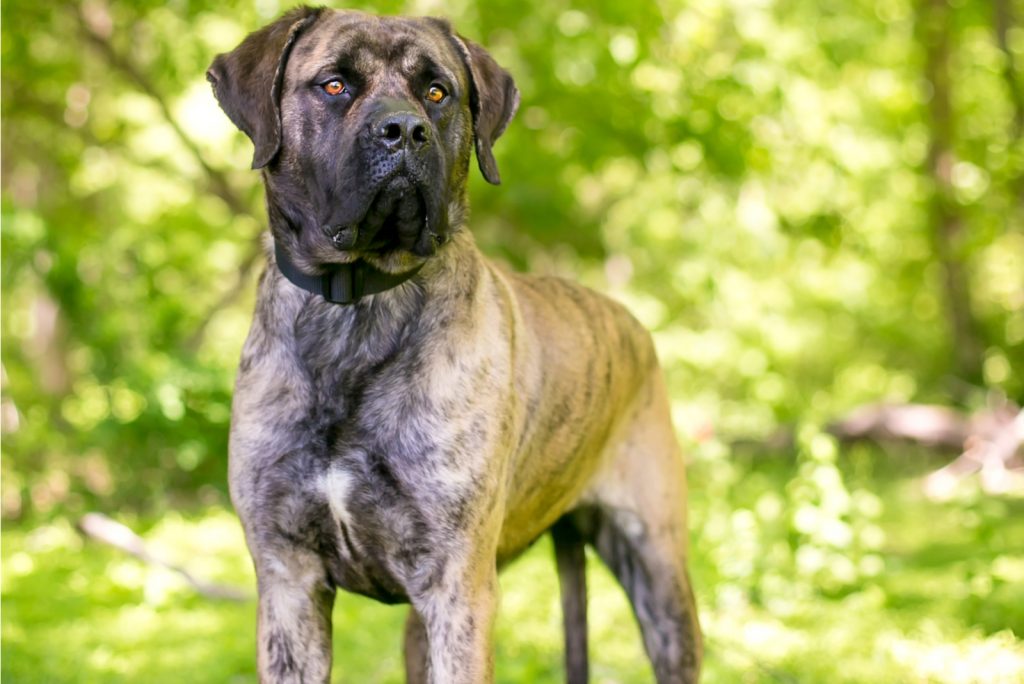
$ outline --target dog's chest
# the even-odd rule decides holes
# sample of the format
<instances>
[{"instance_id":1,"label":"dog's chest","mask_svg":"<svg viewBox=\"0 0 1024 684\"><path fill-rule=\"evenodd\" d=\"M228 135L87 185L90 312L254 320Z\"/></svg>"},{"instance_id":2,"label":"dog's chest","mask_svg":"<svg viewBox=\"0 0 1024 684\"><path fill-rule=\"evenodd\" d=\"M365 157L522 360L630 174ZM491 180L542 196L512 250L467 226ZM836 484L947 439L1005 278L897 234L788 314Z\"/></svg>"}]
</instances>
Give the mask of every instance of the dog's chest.
<instances>
[{"instance_id":1,"label":"dog's chest","mask_svg":"<svg viewBox=\"0 0 1024 684\"><path fill-rule=\"evenodd\" d=\"M298 546L313 551L324 564L332 583L341 588L387 602L405 601L409 578L416 574L431 549L426 540L433 536L427 518L421 513L424 505L417 490L411 489L394 474L397 468L383 453L374 454L356 446L332 452L309 445L272 464L267 464L253 484L256 500L262 502L258 515L265 522L260 527L289 546Z\"/></svg>"},{"instance_id":2,"label":"dog's chest","mask_svg":"<svg viewBox=\"0 0 1024 684\"><path fill-rule=\"evenodd\" d=\"M406 594L403 569L394 562L394 546L402 547L395 535L394 523L401 521L382 519L380 507L366 505L366 493L376 488L376 483L343 466L328 464L316 480L315 489L310 498L315 502L323 502L323 506L312 505L321 516L324 529L333 539L332 549L322 555L333 582L339 587L384 601L393 602L403 600Z\"/></svg>"},{"instance_id":3,"label":"dog's chest","mask_svg":"<svg viewBox=\"0 0 1024 684\"><path fill-rule=\"evenodd\" d=\"M257 532L311 549L324 561L332 581L340 587L385 601L405 600L411 585L426 583L457 541L451 531L463 529L494 496L488 494L486 466L503 433L488 417L501 397L502 376L494 370L503 367L480 355L453 354L436 315L428 327L390 325L387 318L365 322L343 319L344 311L329 319L303 314L298 317L295 336L286 346L266 351L254 346L252 362L243 362L232 429L233 497L242 515L258 521Z\"/></svg>"},{"instance_id":4,"label":"dog's chest","mask_svg":"<svg viewBox=\"0 0 1024 684\"><path fill-rule=\"evenodd\" d=\"M316 526L330 543L318 549L335 583L342 588L386 601L405 600L409 584L424 581L444 558L452 527L461 526L479 503L471 472L461 462L466 448L472 448L471 429L458 420L440 421L435 407L426 402L412 400L404 407L401 399L374 402L375 387L371 385L357 410L327 426L311 450L309 486L296 502L305 510L300 526Z\"/></svg>"}]
</instances>

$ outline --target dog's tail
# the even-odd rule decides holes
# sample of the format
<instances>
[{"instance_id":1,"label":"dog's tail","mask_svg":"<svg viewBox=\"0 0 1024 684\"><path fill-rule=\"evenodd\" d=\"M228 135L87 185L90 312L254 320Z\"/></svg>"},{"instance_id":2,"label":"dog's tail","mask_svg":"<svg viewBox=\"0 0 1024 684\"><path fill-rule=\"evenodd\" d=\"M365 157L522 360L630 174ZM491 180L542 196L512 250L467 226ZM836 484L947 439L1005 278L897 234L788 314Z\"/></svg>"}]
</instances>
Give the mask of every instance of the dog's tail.
<instances>
[{"instance_id":1,"label":"dog's tail","mask_svg":"<svg viewBox=\"0 0 1024 684\"><path fill-rule=\"evenodd\" d=\"M587 684L589 675L588 653L586 580L585 567L585 539L570 516L564 516L555 523L551 530L559 579L564 624L566 680L568 684Z\"/></svg>"}]
</instances>

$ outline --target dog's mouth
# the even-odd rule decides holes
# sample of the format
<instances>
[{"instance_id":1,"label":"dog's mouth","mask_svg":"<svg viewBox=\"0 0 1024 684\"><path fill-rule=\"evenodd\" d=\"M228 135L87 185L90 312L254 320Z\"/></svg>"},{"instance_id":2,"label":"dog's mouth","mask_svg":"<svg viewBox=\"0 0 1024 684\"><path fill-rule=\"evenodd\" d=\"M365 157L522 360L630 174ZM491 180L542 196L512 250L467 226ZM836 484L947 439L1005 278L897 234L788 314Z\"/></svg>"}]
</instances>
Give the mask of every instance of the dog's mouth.
<instances>
[{"instance_id":1,"label":"dog's mouth","mask_svg":"<svg viewBox=\"0 0 1024 684\"><path fill-rule=\"evenodd\" d=\"M324 231L338 250L374 254L381 254L395 250L404 250L421 257L432 256L447 239L443 224L443 218L424 189L402 175L391 180L372 197L362 218L357 221L340 225L324 226Z\"/></svg>"}]
</instances>

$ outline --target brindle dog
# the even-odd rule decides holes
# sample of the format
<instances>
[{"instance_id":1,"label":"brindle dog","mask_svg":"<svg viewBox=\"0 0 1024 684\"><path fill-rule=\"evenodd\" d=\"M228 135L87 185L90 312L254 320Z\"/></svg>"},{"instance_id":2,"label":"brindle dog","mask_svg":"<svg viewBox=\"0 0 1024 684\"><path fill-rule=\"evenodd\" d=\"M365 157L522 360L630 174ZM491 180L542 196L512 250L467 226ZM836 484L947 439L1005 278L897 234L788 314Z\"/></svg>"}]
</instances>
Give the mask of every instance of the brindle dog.
<instances>
[{"instance_id":1,"label":"brindle dog","mask_svg":"<svg viewBox=\"0 0 1024 684\"><path fill-rule=\"evenodd\" d=\"M387 602L410 602L404 646L408 681L449 684L493 681L492 628L498 600L497 571L551 530L562 588L569 681L587 681L584 544L591 543L629 593L658 682L696 682L701 658L700 632L688 575L685 470L671 427L666 391L649 334L619 305L570 281L505 273L482 257L467 230L467 181L472 145L485 179L500 182L491 147L513 117L520 99L512 79L480 46L453 33L447 21L298 8L246 38L234 51L218 56L207 73L221 107L256 146L252 167L262 169L273 241L237 380L230 442L230 486L259 578L258 667L262 682L327 682L331 674L331 609L337 586ZM348 267L382 283L380 291L337 304L298 285Z\"/></svg>"}]
</instances>

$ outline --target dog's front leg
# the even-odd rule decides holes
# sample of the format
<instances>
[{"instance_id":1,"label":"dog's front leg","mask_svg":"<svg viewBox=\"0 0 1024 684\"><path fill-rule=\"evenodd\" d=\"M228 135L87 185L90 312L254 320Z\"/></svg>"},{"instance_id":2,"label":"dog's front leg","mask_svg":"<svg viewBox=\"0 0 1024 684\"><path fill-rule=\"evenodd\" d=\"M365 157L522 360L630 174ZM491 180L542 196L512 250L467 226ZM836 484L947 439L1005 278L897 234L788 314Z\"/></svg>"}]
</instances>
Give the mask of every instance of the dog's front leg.
<instances>
[{"instance_id":1,"label":"dog's front leg","mask_svg":"<svg viewBox=\"0 0 1024 684\"><path fill-rule=\"evenodd\" d=\"M323 684L330 681L332 656L331 617L335 593L334 589L328 582L321 561L310 552L289 551L282 554L262 554L256 563L259 597L258 622L258 669L261 684Z\"/></svg>"},{"instance_id":2,"label":"dog's front leg","mask_svg":"<svg viewBox=\"0 0 1024 684\"><path fill-rule=\"evenodd\" d=\"M498 597L497 575L493 554L488 561L481 561L477 567L466 567L454 572L446 572L444 581L438 586L433 586L413 598L414 608L420 617L427 637L429 658L428 684L488 684L493 681L493 650L492 633Z\"/></svg>"}]
</instances>

